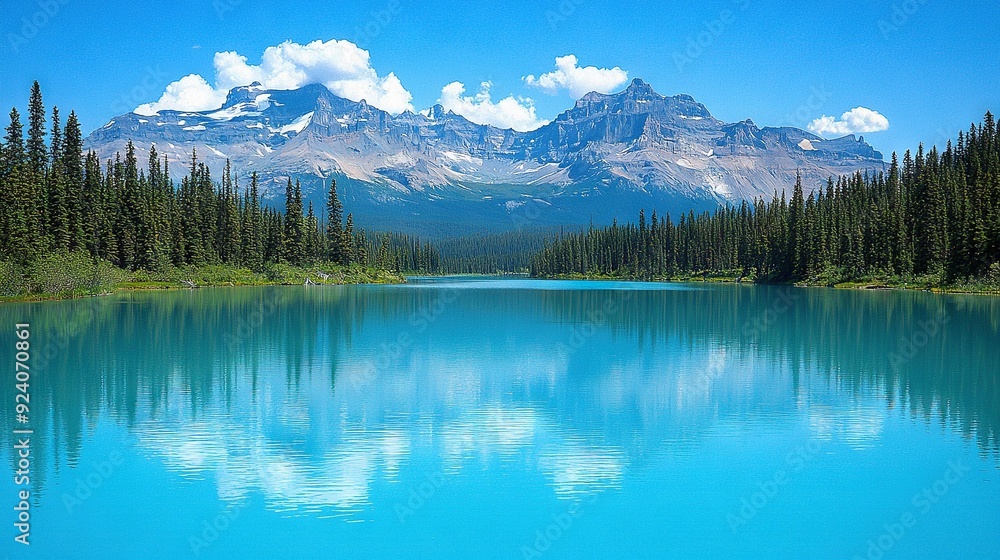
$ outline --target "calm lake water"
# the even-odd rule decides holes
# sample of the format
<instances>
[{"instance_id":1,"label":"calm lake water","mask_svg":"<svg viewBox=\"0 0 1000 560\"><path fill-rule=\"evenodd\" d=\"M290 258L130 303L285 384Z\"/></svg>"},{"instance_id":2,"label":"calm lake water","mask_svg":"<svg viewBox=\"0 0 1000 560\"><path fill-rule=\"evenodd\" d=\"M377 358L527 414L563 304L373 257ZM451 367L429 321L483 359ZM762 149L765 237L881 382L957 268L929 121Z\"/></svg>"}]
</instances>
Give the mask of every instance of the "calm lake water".
<instances>
[{"instance_id":1,"label":"calm lake water","mask_svg":"<svg viewBox=\"0 0 1000 560\"><path fill-rule=\"evenodd\" d=\"M12 523L17 488L9 475L0 480L1 557L59 559L524 559L708 559L999 558L1000 554L1000 298L725 285L556 282L496 279L415 279L408 286L223 289L129 294L79 301L0 306L0 356L13 366L14 323L31 322L35 378L31 388L32 478L31 546L15 545ZM12 467L15 423L13 375L5 375L0 394L0 459Z\"/></svg>"}]
</instances>

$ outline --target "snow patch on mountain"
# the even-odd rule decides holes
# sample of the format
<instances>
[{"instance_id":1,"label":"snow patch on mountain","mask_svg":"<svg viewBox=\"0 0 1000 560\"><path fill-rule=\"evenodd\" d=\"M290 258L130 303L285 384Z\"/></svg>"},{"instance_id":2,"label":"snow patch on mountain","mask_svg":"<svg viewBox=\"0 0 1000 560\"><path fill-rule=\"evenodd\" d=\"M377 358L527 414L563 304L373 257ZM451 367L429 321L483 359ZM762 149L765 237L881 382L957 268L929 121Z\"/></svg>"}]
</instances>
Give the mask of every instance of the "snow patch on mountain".
<instances>
[{"instance_id":1,"label":"snow patch on mountain","mask_svg":"<svg viewBox=\"0 0 1000 560\"><path fill-rule=\"evenodd\" d=\"M293 122L278 129L279 134L300 133L310 124L314 113L310 112L293 121Z\"/></svg>"},{"instance_id":2,"label":"snow patch on mountain","mask_svg":"<svg viewBox=\"0 0 1000 560\"><path fill-rule=\"evenodd\" d=\"M883 155L855 136L825 140L805 130L788 127L758 127L751 119L731 124L717 120L706 107L687 95L662 96L641 80L634 80L628 88L616 94L589 93L550 123L528 133L477 124L438 105L419 113L390 114L368 104L340 98L319 84L292 90L268 90L257 85L232 89L222 107L200 113L162 110L155 119L133 113L119 116L90 135L86 144L105 160L124 150L128 139L134 142L141 161L153 145L172 162L190 162L192 149L217 175L228 157L241 180L256 170L265 195L278 200L288 177L300 178L317 203L322 203L322 186L331 175L351 181L355 203L370 205L374 212L395 208L410 221L437 211L458 220L472 220L471 199L505 215L512 210L505 204L513 200L524 211L523 195L552 204L542 206L566 223L647 207L707 207L788 192L800 172L808 189L821 187L829 176L884 169Z\"/></svg>"}]
</instances>

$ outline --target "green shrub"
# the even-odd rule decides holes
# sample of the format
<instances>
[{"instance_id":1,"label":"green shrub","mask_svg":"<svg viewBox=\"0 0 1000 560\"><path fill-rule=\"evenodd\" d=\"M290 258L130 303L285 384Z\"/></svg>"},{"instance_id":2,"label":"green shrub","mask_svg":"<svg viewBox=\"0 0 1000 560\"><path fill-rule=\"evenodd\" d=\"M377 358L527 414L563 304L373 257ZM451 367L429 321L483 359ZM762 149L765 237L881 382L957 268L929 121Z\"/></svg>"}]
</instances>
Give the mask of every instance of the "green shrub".
<instances>
[{"instance_id":1,"label":"green shrub","mask_svg":"<svg viewBox=\"0 0 1000 560\"><path fill-rule=\"evenodd\" d=\"M27 283L27 292L41 294L70 295L87 295L112 292L118 283L125 280L127 274L106 261L94 260L87 253L78 252L74 253L55 253L39 257L30 267Z\"/></svg>"},{"instance_id":2,"label":"green shrub","mask_svg":"<svg viewBox=\"0 0 1000 560\"><path fill-rule=\"evenodd\" d=\"M996 287L1000 287L1000 263L993 263L990 267L986 275L985 279L985 283L990 286Z\"/></svg>"},{"instance_id":3,"label":"green shrub","mask_svg":"<svg viewBox=\"0 0 1000 560\"><path fill-rule=\"evenodd\" d=\"M5 262L0 262L0 297L15 297L24 294L28 288L22 273L15 263Z\"/></svg>"}]
</instances>

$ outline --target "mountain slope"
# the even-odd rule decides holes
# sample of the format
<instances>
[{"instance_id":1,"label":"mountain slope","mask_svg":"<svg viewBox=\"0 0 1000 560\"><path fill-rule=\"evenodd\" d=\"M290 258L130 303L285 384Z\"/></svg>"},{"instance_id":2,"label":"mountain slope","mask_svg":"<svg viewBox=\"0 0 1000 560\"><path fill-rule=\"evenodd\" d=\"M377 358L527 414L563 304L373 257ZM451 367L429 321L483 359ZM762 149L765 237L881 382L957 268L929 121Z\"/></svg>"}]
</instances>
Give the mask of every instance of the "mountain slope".
<instances>
[{"instance_id":1,"label":"mountain slope","mask_svg":"<svg viewBox=\"0 0 1000 560\"><path fill-rule=\"evenodd\" d=\"M330 176L339 179L348 209L362 217L361 224L408 231L435 228L446 232L608 222L615 217L633 216L641 208L678 212L774 194L789 188L800 170L808 187L819 187L830 176L883 167L882 155L858 137L827 140L796 128L759 128L750 120L730 124L715 119L704 105L685 95L663 97L639 79L624 91L609 95L590 93L545 127L525 133L476 124L437 105L424 113L392 115L367 104L339 98L318 84L291 91L266 90L258 84L233 89L220 110L195 113L164 111L152 115L126 114L90 134L86 145L107 160L132 140L142 158L153 145L173 162L174 174L190 160L192 149L216 171L230 158L244 181L253 169L262 174L264 192L277 201L288 176L301 180L310 199L320 204Z\"/></svg>"}]
</instances>

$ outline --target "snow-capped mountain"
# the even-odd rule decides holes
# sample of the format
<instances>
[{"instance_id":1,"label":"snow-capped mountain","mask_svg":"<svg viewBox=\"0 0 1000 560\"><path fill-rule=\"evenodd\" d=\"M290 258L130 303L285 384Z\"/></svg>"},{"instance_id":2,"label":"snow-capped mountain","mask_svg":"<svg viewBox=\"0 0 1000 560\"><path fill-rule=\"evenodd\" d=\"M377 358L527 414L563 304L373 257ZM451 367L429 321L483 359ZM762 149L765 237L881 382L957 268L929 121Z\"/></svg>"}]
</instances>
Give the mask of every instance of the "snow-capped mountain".
<instances>
[{"instance_id":1,"label":"snow-capped mountain","mask_svg":"<svg viewBox=\"0 0 1000 560\"><path fill-rule=\"evenodd\" d=\"M525 227L610 222L612 218L631 219L643 208L678 213L790 190L798 169L808 188L822 186L830 176L883 168L882 155L860 138L824 139L794 127L760 128L750 120L731 124L716 120L704 106L685 94L666 98L638 79L617 95L589 94L549 124L527 134L474 123L437 105L422 113L392 115L367 104L337 97L320 84L289 91L266 90L258 84L233 89L221 109L196 113L165 111L150 115L131 113L116 118L90 135L86 145L107 160L132 140L142 158L154 144L158 152L169 157L174 175L190 161L192 150L215 171L229 158L244 182L252 170L264 179L263 190L277 201L288 176L301 180L310 199L320 204L330 177L337 178L348 208L365 224L394 229L427 230L428 224L460 229Z\"/></svg>"}]
</instances>

